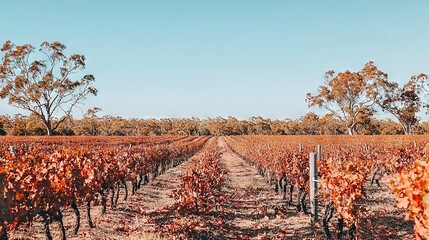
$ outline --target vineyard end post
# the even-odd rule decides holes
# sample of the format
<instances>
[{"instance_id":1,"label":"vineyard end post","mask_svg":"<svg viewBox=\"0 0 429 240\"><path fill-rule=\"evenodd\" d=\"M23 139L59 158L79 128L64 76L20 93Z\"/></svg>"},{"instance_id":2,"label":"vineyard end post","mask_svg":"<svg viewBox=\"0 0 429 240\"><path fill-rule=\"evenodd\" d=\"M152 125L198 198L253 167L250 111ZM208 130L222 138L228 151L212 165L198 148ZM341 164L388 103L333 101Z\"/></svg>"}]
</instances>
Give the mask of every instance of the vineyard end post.
<instances>
[{"instance_id":1,"label":"vineyard end post","mask_svg":"<svg viewBox=\"0 0 429 240\"><path fill-rule=\"evenodd\" d=\"M303 152L302 151L302 144L300 144L298 145L299 153Z\"/></svg>"},{"instance_id":2,"label":"vineyard end post","mask_svg":"<svg viewBox=\"0 0 429 240\"><path fill-rule=\"evenodd\" d=\"M310 160L309 158L310 164L310 214L310 220L311 224L315 224L317 222L318 218L318 211L317 190L317 161L316 163L317 157L318 159L317 153L310 153Z\"/></svg>"},{"instance_id":3,"label":"vineyard end post","mask_svg":"<svg viewBox=\"0 0 429 240\"><path fill-rule=\"evenodd\" d=\"M317 160L321 160L322 158L322 149L321 144L318 144L317 147Z\"/></svg>"},{"instance_id":4,"label":"vineyard end post","mask_svg":"<svg viewBox=\"0 0 429 240\"><path fill-rule=\"evenodd\" d=\"M10 153L13 155L15 155L15 146L11 145L9 148Z\"/></svg>"}]
</instances>

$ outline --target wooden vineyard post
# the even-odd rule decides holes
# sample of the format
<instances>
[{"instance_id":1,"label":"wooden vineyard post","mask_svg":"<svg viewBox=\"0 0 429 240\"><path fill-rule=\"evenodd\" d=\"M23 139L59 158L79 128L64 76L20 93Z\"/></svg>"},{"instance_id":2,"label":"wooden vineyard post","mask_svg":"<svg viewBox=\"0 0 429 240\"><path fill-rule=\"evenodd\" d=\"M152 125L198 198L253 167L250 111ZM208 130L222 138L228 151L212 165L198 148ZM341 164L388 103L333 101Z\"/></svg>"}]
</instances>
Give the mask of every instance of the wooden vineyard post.
<instances>
[{"instance_id":1,"label":"wooden vineyard post","mask_svg":"<svg viewBox=\"0 0 429 240\"><path fill-rule=\"evenodd\" d=\"M303 152L302 151L302 144L299 144L298 147L299 153Z\"/></svg>"},{"instance_id":2,"label":"wooden vineyard post","mask_svg":"<svg viewBox=\"0 0 429 240\"><path fill-rule=\"evenodd\" d=\"M317 147L317 160L321 160L322 158L322 149L320 144L318 144Z\"/></svg>"},{"instance_id":3,"label":"wooden vineyard post","mask_svg":"<svg viewBox=\"0 0 429 240\"><path fill-rule=\"evenodd\" d=\"M414 147L417 147L418 146L416 140L414 140L413 143L414 143Z\"/></svg>"},{"instance_id":4,"label":"wooden vineyard post","mask_svg":"<svg viewBox=\"0 0 429 240\"><path fill-rule=\"evenodd\" d=\"M318 218L318 212L317 191L317 164L316 159L318 158L317 153L310 153L310 160L309 158L310 164L310 220L311 224L313 224L317 222Z\"/></svg>"},{"instance_id":5,"label":"wooden vineyard post","mask_svg":"<svg viewBox=\"0 0 429 240\"><path fill-rule=\"evenodd\" d=\"M10 153L13 155L15 155L15 148L12 144L9 148Z\"/></svg>"}]
</instances>

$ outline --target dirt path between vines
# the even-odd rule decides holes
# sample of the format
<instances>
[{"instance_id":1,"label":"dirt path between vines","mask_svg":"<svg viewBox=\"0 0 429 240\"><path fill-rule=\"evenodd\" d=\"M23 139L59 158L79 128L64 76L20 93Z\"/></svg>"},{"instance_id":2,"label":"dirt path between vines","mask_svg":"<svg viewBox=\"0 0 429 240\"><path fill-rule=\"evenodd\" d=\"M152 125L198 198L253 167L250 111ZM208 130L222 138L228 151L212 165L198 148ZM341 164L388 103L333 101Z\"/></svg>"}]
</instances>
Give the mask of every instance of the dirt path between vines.
<instances>
[{"instance_id":1,"label":"dirt path between vines","mask_svg":"<svg viewBox=\"0 0 429 240\"><path fill-rule=\"evenodd\" d=\"M227 238L238 239L301 239L306 236L307 237L313 236L313 230L309 224L309 220L306 214L297 213L294 207L287 207L284 202L280 194L276 194L274 190L261 175L258 174L255 168L251 166L229 148L221 137L218 142L218 146L225 151L222 156L222 161L228 171L227 177L228 181L228 185L227 190L231 197L226 205L224 220Z\"/></svg>"}]
</instances>

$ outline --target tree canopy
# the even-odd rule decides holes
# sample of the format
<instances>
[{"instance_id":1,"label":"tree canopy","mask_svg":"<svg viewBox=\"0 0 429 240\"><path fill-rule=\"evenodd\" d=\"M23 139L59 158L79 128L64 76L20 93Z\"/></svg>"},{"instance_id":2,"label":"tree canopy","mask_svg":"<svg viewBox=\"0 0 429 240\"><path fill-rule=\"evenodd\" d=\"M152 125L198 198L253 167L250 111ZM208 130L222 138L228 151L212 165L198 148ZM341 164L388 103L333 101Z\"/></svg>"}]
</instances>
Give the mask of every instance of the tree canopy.
<instances>
[{"instance_id":1,"label":"tree canopy","mask_svg":"<svg viewBox=\"0 0 429 240\"><path fill-rule=\"evenodd\" d=\"M354 134L359 120L371 115L374 110L373 103L369 97L373 92L376 84L380 79L387 78L387 74L384 73L377 68L374 63L370 61L359 72L352 72L348 70L337 74L332 70L326 72L325 77L325 85L320 86L316 95L308 93L306 99L308 103L309 107L316 106L326 109L336 118L345 124L350 135Z\"/></svg>"},{"instance_id":2,"label":"tree canopy","mask_svg":"<svg viewBox=\"0 0 429 240\"><path fill-rule=\"evenodd\" d=\"M410 135L418 128L420 119L417 115L423 106L429 109L429 104L421 99L429 96L429 76L423 73L414 76L402 86L399 84L388 79L388 74L383 72L376 67L374 63L370 61L359 72L352 72L348 70L337 74L332 70L325 73L325 85L320 86L316 95L308 93L306 99L308 103L309 107L316 106L323 108L329 111L331 116L342 122L347 129L350 135L356 132L358 126L363 130L374 132L368 129L375 126L371 124L373 114L378 108L385 112L389 113L397 119L405 134Z\"/></svg>"},{"instance_id":3,"label":"tree canopy","mask_svg":"<svg viewBox=\"0 0 429 240\"><path fill-rule=\"evenodd\" d=\"M420 89L415 81L412 79L402 86L395 82L388 81L387 79L382 79L376 84L376 89L371 96L371 98L383 111L391 114L398 120L402 127L405 134L408 135L412 134L418 124L420 119L417 115L421 108L422 104L421 98L419 96Z\"/></svg>"},{"instance_id":4,"label":"tree canopy","mask_svg":"<svg viewBox=\"0 0 429 240\"><path fill-rule=\"evenodd\" d=\"M37 116L43 123L47 131L48 135L52 135L59 125L69 118L74 108L85 100L88 95L97 95L97 90L93 85L95 79L93 75L87 74L80 77L72 78L78 71L84 70L86 66L85 61L86 59L84 55L76 54L66 56L64 52L66 46L59 42L48 43L44 41L40 46L39 51L35 51L35 47L29 44L17 46L10 41L6 41L1 49L3 55L1 59L0 72L0 99L8 99L9 105L29 111Z\"/></svg>"}]
</instances>

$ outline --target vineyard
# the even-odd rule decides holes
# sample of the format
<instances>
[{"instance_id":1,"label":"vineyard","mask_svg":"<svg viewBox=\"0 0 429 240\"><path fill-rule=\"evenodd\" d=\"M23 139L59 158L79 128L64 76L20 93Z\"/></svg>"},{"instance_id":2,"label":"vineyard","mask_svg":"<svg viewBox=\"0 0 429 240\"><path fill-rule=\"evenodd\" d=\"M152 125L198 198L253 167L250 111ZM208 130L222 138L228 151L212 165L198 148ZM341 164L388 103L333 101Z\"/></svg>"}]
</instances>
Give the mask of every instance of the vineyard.
<instances>
[{"instance_id":1,"label":"vineyard","mask_svg":"<svg viewBox=\"0 0 429 240\"><path fill-rule=\"evenodd\" d=\"M238 136L213 137L167 137L3 137L0 142L0 239L80 239L84 238L101 239L338 239L424 239L429 237L428 202L429 148L427 136ZM314 204L310 204L311 180L317 187L316 195L319 219L310 222L310 216L314 216ZM311 153L318 153L316 181L309 174Z\"/></svg>"}]
</instances>

